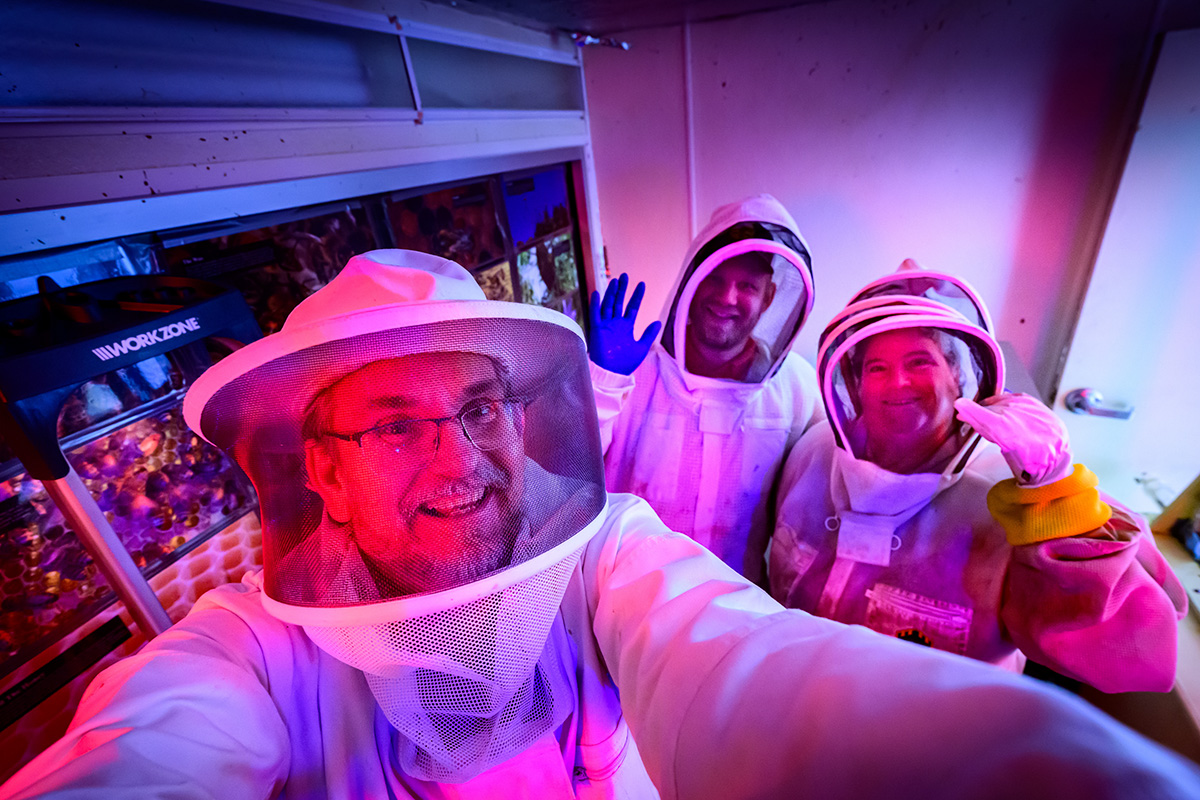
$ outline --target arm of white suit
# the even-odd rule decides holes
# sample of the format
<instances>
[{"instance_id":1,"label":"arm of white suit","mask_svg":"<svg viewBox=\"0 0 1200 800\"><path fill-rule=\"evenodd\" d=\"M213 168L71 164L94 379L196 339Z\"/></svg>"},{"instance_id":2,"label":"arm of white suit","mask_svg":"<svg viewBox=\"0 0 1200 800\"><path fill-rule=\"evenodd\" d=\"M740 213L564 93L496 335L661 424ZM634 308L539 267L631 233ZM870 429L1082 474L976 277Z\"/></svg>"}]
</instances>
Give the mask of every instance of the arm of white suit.
<instances>
[{"instance_id":1,"label":"arm of white suit","mask_svg":"<svg viewBox=\"0 0 1200 800\"><path fill-rule=\"evenodd\" d=\"M806 432L822 422L827 421L827 414L823 403L819 398L814 406L812 414L804 428L804 432Z\"/></svg>"},{"instance_id":2,"label":"arm of white suit","mask_svg":"<svg viewBox=\"0 0 1200 800\"><path fill-rule=\"evenodd\" d=\"M788 521L800 518L801 507L813 501L803 493L795 491L801 477L811 466L812 462L821 449L814 441L817 437L827 436L828 425L810 426L810 427L789 453L780 473L776 496L774 528L768 556L768 567L767 574L770 593L774 598L787 607L796 607L799 603L791 596L800 575L797 564L801 561L796 555L802 539Z\"/></svg>"},{"instance_id":3,"label":"arm of white suit","mask_svg":"<svg viewBox=\"0 0 1200 800\"><path fill-rule=\"evenodd\" d=\"M129 798L159 797L234 800L261 800L275 795L286 780L290 760L289 733L265 686L267 680L260 644L245 624L223 609L207 607L203 597L186 621L156 638L138 653L106 669L90 685L65 736L24 767L0 789L0 798L64 797ZM204 625L210 615L222 616L211 625ZM220 638L204 634L205 630L222 631Z\"/></svg>"},{"instance_id":4,"label":"arm of white suit","mask_svg":"<svg viewBox=\"0 0 1200 800\"><path fill-rule=\"evenodd\" d=\"M805 434L827 419L824 403L821 397L817 378L812 366L796 353L789 353L781 369L794 388L794 404L791 417L791 427L784 456L791 452Z\"/></svg>"},{"instance_id":5,"label":"arm of white suit","mask_svg":"<svg viewBox=\"0 0 1200 800\"><path fill-rule=\"evenodd\" d=\"M1000 617L1013 642L1029 657L1061 673L1107 692L1171 690L1176 670L1177 621L1187 613L1187 593L1155 545L1144 519L1097 491L1095 475L1078 465L1069 477L1037 489L1020 488L1014 481L1004 481L989 493L989 508L1006 530L1014 547Z\"/></svg>"},{"instance_id":6,"label":"arm of white suit","mask_svg":"<svg viewBox=\"0 0 1200 800\"><path fill-rule=\"evenodd\" d=\"M806 410L805 420L799 434L805 433L827 419L827 414L820 390L819 382L813 367L798 354L793 354L794 358L801 361L803 368L800 375L799 383L802 388L801 394L806 405ZM807 403L811 403L811 407L807 407Z\"/></svg>"},{"instance_id":7,"label":"arm of white suit","mask_svg":"<svg viewBox=\"0 0 1200 800\"><path fill-rule=\"evenodd\" d=\"M644 501L614 495L607 535L598 551L589 550L584 569L598 643L621 694L622 707L648 770L664 798L920 797L926 798L1179 798L1200 796L1200 772L1187 762L1132 732L1065 692L987 665L782 608L688 538L668 532Z\"/></svg>"},{"instance_id":8,"label":"arm of white suit","mask_svg":"<svg viewBox=\"0 0 1200 800\"><path fill-rule=\"evenodd\" d=\"M624 375L606 370L589 361L589 369L597 411L601 437L602 452L607 452L612 441L614 429L621 411L634 389L635 379L633 375Z\"/></svg>"}]
</instances>

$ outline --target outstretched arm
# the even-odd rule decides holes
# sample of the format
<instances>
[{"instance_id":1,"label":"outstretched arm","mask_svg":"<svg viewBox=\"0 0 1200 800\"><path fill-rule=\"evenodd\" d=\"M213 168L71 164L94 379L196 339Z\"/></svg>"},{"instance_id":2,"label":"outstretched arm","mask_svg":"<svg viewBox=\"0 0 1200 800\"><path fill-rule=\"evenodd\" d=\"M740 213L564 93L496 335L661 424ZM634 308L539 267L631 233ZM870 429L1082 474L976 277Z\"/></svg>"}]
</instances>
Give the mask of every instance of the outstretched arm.
<instances>
[{"instance_id":1,"label":"outstretched arm","mask_svg":"<svg viewBox=\"0 0 1200 800\"><path fill-rule=\"evenodd\" d=\"M147 645L143 650L100 673L87 690L66 735L24 767L0 788L3 800L53 796L209 798L259 800L274 796L287 778L290 759L289 732L266 687L267 678L259 644L242 621L222 608L196 609L188 618Z\"/></svg>"},{"instance_id":2,"label":"outstretched arm","mask_svg":"<svg viewBox=\"0 0 1200 800\"><path fill-rule=\"evenodd\" d=\"M1000 618L1016 646L1036 661L1106 692L1171 690L1176 668L1177 622L1187 611L1187 597L1182 585L1156 547L1144 520L1097 491L1095 476L1079 464L1073 473L1060 481L1037 489L1020 489L1013 480L1000 483L989 495L989 508L1006 529L1014 549L1006 580Z\"/></svg>"},{"instance_id":3,"label":"outstretched arm","mask_svg":"<svg viewBox=\"0 0 1200 800\"><path fill-rule=\"evenodd\" d=\"M588 550L583 567L597 641L621 694L621 705L648 771L664 798L920 797L925 798L1051 798L1190 797L1200 790L1200 771L1063 691L981 663L781 607L697 544L666 529L646 504L629 496L614 496L602 540Z\"/></svg>"}]
</instances>

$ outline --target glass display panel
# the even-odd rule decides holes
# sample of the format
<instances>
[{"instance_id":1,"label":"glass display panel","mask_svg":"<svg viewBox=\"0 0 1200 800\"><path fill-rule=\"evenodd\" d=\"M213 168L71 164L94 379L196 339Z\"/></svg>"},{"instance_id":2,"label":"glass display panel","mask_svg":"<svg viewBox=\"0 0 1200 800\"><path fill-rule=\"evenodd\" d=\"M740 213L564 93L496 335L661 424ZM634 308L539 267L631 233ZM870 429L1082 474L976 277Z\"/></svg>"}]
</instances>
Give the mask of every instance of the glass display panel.
<instances>
[{"instance_id":1,"label":"glass display panel","mask_svg":"<svg viewBox=\"0 0 1200 800\"><path fill-rule=\"evenodd\" d=\"M513 109L528 110L584 110L581 69L577 65L551 62L408 37L407 43L422 105L427 108Z\"/></svg>"},{"instance_id":2,"label":"glass display panel","mask_svg":"<svg viewBox=\"0 0 1200 800\"><path fill-rule=\"evenodd\" d=\"M227 234L166 248L160 255L160 262L167 270L193 277L219 280L239 289L265 334L279 329L292 309L310 294L328 283L353 255L380 247L364 209L356 203L347 205L338 211Z\"/></svg>"},{"instance_id":3,"label":"glass display panel","mask_svg":"<svg viewBox=\"0 0 1200 800\"><path fill-rule=\"evenodd\" d=\"M80 432L183 389L185 384L182 372L167 355L160 355L108 373L88 381L66 398L60 413L57 432L60 439Z\"/></svg>"},{"instance_id":4,"label":"glass display panel","mask_svg":"<svg viewBox=\"0 0 1200 800\"><path fill-rule=\"evenodd\" d=\"M180 404L175 404L67 452L68 460L92 493L102 511L144 575L151 576L176 559L178 551L201 534L218 529L254 507L254 490L236 467L223 453L194 434L184 425Z\"/></svg>"},{"instance_id":5,"label":"glass display panel","mask_svg":"<svg viewBox=\"0 0 1200 800\"><path fill-rule=\"evenodd\" d=\"M149 244L121 239L48 254L43 253L0 259L0 302L38 294L38 277L48 278L60 287L68 287L112 277L140 274L149 274L158 270Z\"/></svg>"},{"instance_id":6,"label":"glass display panel","mask_svg":"<svg viewBox=\"0 0 1200 800\"><path fill-rule=\"evenodd\" d=\"M0 668L0 675L7 674L62 636L79 626L115 599L115 595L72 531L66 528L62 515L47 495L40 481L31 479L22 471L0 482Z\"/></svg>"},{"instance_id":7,"label":"glass display panel","mask_svg":"<svg viewBox=\"0 0 1200 800\"><path fill-rule=\"evenodd\" d=\"M257 499L249 481L224 453L195 436L185 425L180 410L187 377L198 368L181 366L198 357L190 348L145 360L91 379L66 398L59 413L58 433L64 453L144 576L152 577L209 537L256 507ZM6 674L91 618L116 598L77 536L38 480L30 478L21 464L10 456L0 467L0 673Z\"/></svg>"},{"instance_id":8,"label":"glass display panel","mask_svg":"<svg viewBox=\"0 0 1200 800\"><path fill-rule=\"evenodd\" d=\"M414 108L398 35L195 0L105 0L8 0L0 6L0 30L4 31L6 93L0 93L0 106L238 107L243 108Z\"/></svg>"},{"instance_id":9,"label":"glass display panel","mask_svg":"<svg viewBox=\"0 0 1200 800\"><path fill-rule=\"evenodd\" d=\"M385 201L387 216L397 248L421 251L449 259L470 270L487 265L506 255L504 229L498 217L489 182L484 181L435 191L402 199L389 199Z\"/></svg>"}]
</instances>

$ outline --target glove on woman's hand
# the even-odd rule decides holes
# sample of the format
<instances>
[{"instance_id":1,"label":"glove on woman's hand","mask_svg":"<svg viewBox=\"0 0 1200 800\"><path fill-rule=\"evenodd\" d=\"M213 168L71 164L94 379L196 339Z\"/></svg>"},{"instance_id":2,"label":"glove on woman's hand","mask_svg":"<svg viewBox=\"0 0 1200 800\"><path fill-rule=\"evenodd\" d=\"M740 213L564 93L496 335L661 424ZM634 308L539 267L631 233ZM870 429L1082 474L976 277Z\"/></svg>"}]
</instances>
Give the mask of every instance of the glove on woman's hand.
<instances>
[{"instance_id":1,"label":"glove on woman's hand","mask_svg":"<svg viewBox=\"0 0 1200 800\"><path fill-rule=\"evenodd\" d=\"M1072 460L1066 427L1054 412L1034 397L1018 393L1009 393L985 399L982 404L965 398L956 399L955 404L959 419L968 424L986 439L998 445L1021 487L1040 487L1059 480L1072 473Z\"/></svg>"}]
</instances>

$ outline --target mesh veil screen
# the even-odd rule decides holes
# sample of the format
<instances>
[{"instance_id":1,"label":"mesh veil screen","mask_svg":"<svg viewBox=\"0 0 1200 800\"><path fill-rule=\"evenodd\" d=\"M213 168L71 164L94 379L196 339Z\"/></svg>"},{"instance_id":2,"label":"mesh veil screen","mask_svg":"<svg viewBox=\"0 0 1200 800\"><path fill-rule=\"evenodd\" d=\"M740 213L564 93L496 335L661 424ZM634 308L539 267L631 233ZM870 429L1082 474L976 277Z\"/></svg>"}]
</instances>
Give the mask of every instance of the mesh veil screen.
<instances>
[{"instance_id":1,"label":"mesh veil screen","mask_svg":"<svg viewBox=\"0 0 1200 800\"><path fill-rule=\"evenodd\" d=\"M765 345L769 353L769 363L775 363L790 346L803 322L802 316L806 306L807 291L801 276L793 263L781 256L772 254L773 281L776 287L776 294L773 302L762 314L751 336ZM761 380L763 376L750 375L749 380Z\"/></svg>"},{"instance_id":2,"label":"mesh veil screen","mask_svg":"<svg viewBox=\"0 0 1200 800\"><path fill-rule=\"evenodd\" d=\"M599 438L583 341L571 331L551 323L532 319L474 318L397 327L323 343L273 360L224 385L206 404L200 424L206 437L232 454L259 491L263 526L265 592L276 601L296 606L349 607L434 592L469 583L544 553L579 532L600 513L605 501Z\"/></svg>"},{"instance_id":3,"label":"mesh veil screen","mask_svg":"<svg viewBox=\"0 0 1200 800\"><path fill-rule=\"evenodd\" d=\"M767 365L774 364L789 347L804 322L803 316L808 304L808 291L801 270L812 280L810 257L804 245L796 235L785 228L769 223L738 223L715 237L704 247L699 250L687 267L671 306L662 336L662 345L672 356L676 355L675 326L681 300L697 280L696 273L706 259L719 249L734 242L759 239L783 245L793 252L791 260L768 250L758 251L770 260L775 291L774 301L763 311L750 336L766 351L764 360ZM768 376L757 370L752 370L745 380L756 383Z\"/></svg>"},{"instance_id":4,"label":"mesh veil screen","mask_svg":"<svg viewBox=\"0 0 1200 800\"><path fill-rule=\"evenodd\" d=\"M957 396L980 400L998 392L1000 366L983 338L987 335L981 329L978 336L951 329L941 329L924 324L906 324L904 314L887 321L868 320L869 330L880 331L866 336L859 333L865 326L849 334L844 341L859 339L846 350L830 350L821 362L820 379L828 411L858 457L864 457L859 451L866 435L863 426L872 424L866 410L882 401L890 417L897 419L919 412L925 392L923 378L913 380L902 388L897 388L896 379L888 374L900 370L900 363L912 358L911 352L917 345L907 344L901 349L906 355L888 355L886 349L877 355L871 350L872 340L881 335L905 332L932 343L941 355L950 380L957 383ZM865 373L875 369L883 370L875 380ZM888 366L877 366L876 358ZM880 326L891 326L886 330L879 330ZM845 353L835 360L836 353Z\"/></svg>"},{"instance_id":5,"label":"mesh veil screen","mask_svg":"<svg viewBox=\"0 0 1200 800\"><path fill-rule=\"evenodd\" d=\"M433 672L462 678L465 693L456 696L451 686L441 686L436 700L443 710L486 715L497 713L511 693L524 681L543 648L552 618L530 619L529 610L548 608L556 610L578 559L578 553L501 591L446 610L395 621L363 626L304 626L309 636L325 651L353 667L376 677L392 679L411 688L411 696L427 695L425 682ZM484 684L492 688L480 691Z\"/></svg>"},{"instance_id":6,"label":"mesh veil screen","mask_svg":"<svg viewBox=\"0 0 1200 800\"><path fill-rule=\"evenodd\" d=\"M318 646L341 661L362 670L383 714L404 739L398 753L405 772L430 781L460 781L523 750L547 731L559 726L574 707L574 694L564 670L565 635L550 636L560 601L581 554L579 550L531 577L475 601L451 609L392 622L352 627L305 627L306 632Z\"/></svg>"}]
</instances>

